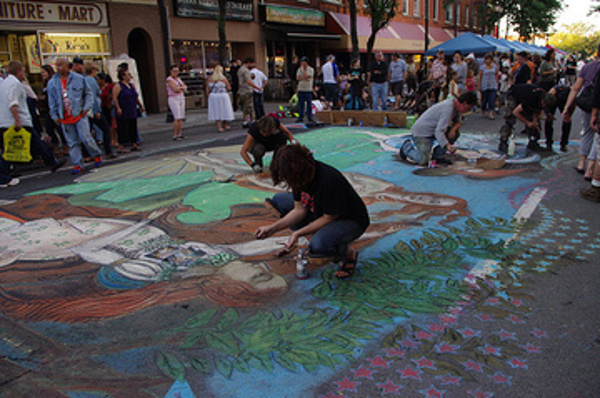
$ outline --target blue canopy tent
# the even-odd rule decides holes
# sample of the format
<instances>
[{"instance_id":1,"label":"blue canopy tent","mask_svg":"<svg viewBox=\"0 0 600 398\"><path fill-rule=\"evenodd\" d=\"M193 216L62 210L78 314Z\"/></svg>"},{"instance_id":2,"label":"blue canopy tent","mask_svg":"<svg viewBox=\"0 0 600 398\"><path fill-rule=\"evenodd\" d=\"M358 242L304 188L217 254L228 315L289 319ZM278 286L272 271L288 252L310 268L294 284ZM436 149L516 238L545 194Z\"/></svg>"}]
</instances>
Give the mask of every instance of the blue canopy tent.
<instances>
[{"instance_id":1,"label":"blue canopy tent","mask_svg":"<svg viewBox=\"0 0 600 398\"><path fill-rule=\"evenodd\" d=\"M464 56L470 53L479 54L483 54L497 51L497 46L470 32L465 32L465 33L457 37L432 48L425 53L426 56L435 55L440 48L447 54L451 54L459 50Z\"/></svg>"},{"instance_id":2,"label":"blue canopy tent","mask_svg":"<svg viewBox=\"0 0 600 398\"><path fill-rule=\"evenodd\" d=\"M486 35L482 37L485 40L496 46L496 50L494 51L501 53L508 53L512 52L510 47L509 47L496 38L492 36L488 35Z\"/></svg>"}]
</instances>

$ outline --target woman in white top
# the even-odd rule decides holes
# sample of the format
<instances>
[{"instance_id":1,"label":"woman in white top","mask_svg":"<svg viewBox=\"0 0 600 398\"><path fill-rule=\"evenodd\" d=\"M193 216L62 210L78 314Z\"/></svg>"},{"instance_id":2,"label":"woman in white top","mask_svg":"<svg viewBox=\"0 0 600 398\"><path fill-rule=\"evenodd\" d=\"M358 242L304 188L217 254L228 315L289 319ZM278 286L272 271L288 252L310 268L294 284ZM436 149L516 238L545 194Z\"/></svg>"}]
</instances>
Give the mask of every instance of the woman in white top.
<instances>
[{"instance_id":1,"label":"woman in white top","mask_svg":"<svg viewBox=\"0 0 600 398\"><path fill-rule=\"evenodd\" d=\"M185 99L184 95L187 91L187 87L178 76L179 74L179 69L177 65L172 65L170 69L170 75L167 79L168 104L174 118L173 129L173 140L180 140L184 138L181 131L182 127L182 123L185 118Z\"/></svg>"},{"instance_id":2,"label":"woman in white top","mask_svg":"<svg viewBox=\"0 0 600 398\"><path fill-rule=\"evenodd\" d=\"M219 133L230 128L227 122L234 120L233 110L228 90L231 90L229 82L223 73L223 66L217 65L214 69L213 73L207 86L208 106L208 120L216 121Z\"/></svg>"}]
</instances>

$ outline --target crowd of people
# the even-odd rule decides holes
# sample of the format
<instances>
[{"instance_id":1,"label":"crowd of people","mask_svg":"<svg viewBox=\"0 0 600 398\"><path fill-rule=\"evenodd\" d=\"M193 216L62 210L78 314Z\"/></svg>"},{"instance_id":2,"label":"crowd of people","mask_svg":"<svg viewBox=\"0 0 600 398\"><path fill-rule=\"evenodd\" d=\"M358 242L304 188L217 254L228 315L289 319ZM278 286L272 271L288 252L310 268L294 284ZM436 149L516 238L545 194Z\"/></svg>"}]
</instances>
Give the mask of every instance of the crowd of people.
<instances>
[{"instance_id":1,"label":"crowd of people","mask_svg":"<svg viewBox=\"0 0 600 398\"><path fill-rule=\"evenodd\" d=\"M24 64L16 60L9 63L6 70L7 76L0 81L0 121L2 133L12 127L17 131L26 130L30 135L30 148L33 155L41 157L53 173L67 162L62 156L68 156L73 166L71 174L79 174L84 170L86 163L93 163L94 167L100 167L104 157L115 158L117 152L123 153L140 150L141 137L137 127L137 119L146 112L135 86L127 63L118 64L116 74L119 81L115 84L109 74L99 72L97 65L77 57L70 62L64 58L56 59L54 66L46 65L41 66L42 90L37 94L30 86ZM13 186L19 183L19 179L11 176L10 166L3 158L0 162L0 187Z\"/></svg>"}]
</instances>

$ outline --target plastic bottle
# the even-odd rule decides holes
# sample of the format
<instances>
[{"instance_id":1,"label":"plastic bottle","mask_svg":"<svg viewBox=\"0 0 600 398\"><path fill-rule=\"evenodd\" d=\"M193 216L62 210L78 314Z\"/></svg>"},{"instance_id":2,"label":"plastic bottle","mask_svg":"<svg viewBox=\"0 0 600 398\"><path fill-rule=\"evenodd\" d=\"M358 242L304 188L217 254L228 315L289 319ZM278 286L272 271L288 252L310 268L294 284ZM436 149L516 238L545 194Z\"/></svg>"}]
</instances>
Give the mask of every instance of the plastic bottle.
<instances>
[{"instance_id":1,"label":"plastic bottle","mask_svg":"<svg viewBox=\"0 0 600 398\"><path fill-rule=\"evenodd\" d=\"M349 118L348 119L347 124L348 126L352 126L353 124L353 118L351 117Z\"/></svg>"},{"instance_id":2,"label":"plastic bottle","mask_svg":"<svg viewBox=\"0 0 600 398\"><path fill-rule=\"evenodd\" d=\"M296 258L296 278L299 279L306 279L310 276L309 275L307 268L308 261L306 249L299 249L298 254Z\"/></svg>"},{"instance_id":3,"label":"plastic bottle","mask_svg":"<svg viewBox=\"0 0 600 398\"><path fill-rule=\"evenodd\" d=\"M384 121L383 123L384 127L387 127L388 125L388 120L387 116L384 117Z\"/></svg>"},{"instance_id":4,"label":"plastic bottle","mask_svg":"<svg viewBox=\"0 0 600 398\"><path fill-rule=\"evenodd\" d=\"M516 145L515 141L514 136L513 134L509 139L508 146L508 150L507 152L508 156L514 156L515 154Z\"/></svg>"}]
</instances>

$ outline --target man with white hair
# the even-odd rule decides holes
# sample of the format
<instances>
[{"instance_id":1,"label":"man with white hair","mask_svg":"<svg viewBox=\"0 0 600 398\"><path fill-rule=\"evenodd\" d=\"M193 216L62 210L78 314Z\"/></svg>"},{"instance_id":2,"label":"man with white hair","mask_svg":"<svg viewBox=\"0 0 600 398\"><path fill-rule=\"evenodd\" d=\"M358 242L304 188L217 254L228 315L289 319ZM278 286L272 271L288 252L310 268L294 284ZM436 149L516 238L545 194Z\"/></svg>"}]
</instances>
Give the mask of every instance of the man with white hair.
<instances>
[{"instance_id":1,"label":"man with white hair","mask_svg":"<svg viewBox=\"0 0 600 398\"><path fill-rule=\"evenodd\" d=\"M335 63L335 56L330 54L327 58L327 62L322 66L323 83L324 95L326 99L331 105L332 109L337 107L340 96L338 81L340 74L337 66Z\"/></svg>"}]
</instances>

